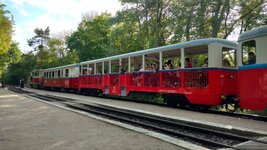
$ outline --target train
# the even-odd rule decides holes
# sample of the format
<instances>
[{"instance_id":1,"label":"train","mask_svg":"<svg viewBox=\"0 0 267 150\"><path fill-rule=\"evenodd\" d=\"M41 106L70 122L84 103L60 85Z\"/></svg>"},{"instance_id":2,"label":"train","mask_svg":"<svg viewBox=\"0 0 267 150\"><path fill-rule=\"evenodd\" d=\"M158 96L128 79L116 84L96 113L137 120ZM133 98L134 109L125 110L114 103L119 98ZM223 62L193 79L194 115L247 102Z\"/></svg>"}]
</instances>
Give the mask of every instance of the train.
<instances>
[{"instance_id":1,"label":"train","mask_svg":"<svg viewBox=\"0 0 267 150\"><path fill-rule=\"evenodd\" d=\"M196 107L204 109L208 109L213 106L225 106L226 110L233 112L238 108L257 110L264 110L267 106L267 26L262 26L246 32L240 35L237 42L233 42L225 39L213 38L200 39L159 47L98 59L52 68L33 70L31 73L31 78L30 87L62 91L71 91L83 94L104 95L119 97L127 97L132 94L161 94L168 105L173 106L179 105L182 106Z\"/></svg>"}]
</instances>

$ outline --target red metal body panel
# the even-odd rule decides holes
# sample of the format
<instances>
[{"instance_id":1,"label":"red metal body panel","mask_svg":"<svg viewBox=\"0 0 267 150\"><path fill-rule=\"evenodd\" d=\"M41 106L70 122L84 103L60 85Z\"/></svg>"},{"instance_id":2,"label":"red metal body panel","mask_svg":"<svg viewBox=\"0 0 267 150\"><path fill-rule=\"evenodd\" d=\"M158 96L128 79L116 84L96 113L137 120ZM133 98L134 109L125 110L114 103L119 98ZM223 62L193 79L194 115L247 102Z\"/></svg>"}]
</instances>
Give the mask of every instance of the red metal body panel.
<instances>
[{"instance_id":1,"label":"red metal body panel","mask_svg":"<svg viewBox=\"0 0 267 150\"><path fill-rule=\"evenodd\" d=\"M34 78L33 76L32 80L32 84L42 84L43 83L43 79L41 78Z\"/></svg>"},{"instance_id":2,"label":"red metal body panel","mask_svg":"<svg viewBox=\"0 0 267 150\"><path fill-rule=\"evenodd\" d=\"M222 102L221 95L238 95L238 79L237 77L238 73L236 69L214 68L200 68L198 69L188 69L176 70L153 72L139 72L123 74L98 75L80 76L79 79L79 91L83 88L98 89L102 89L103 93L116 96L127 96L131 91L138 92L170 93L175 94L182 94L186 96L189 101L193 104L210 105L218 105ZM97 78L101 78L102 82L98 82Z\"/></svg>"},{"instance_id":3,"label":"red metal body panel","mask_svg":"<svg viewBox=\"0 0 267 150\"><path fill-rule=\"evenodd\" d=\"M40 85L40 88L43 84L43 78L39 78L35 77L37 78L32 77L31 82L32 83L30 83L32 87L37 88L39 88Z\"/></svg>"},{"instance_id":4,"label":"red metal body panel","mask_svg":"<svg viewBox=\"0 0 267 150\"><path fill-rule=\"evenodd\" d=\"M84 88L91 89L103 89L104 87L103 88L104 84L104 76L100 75L87 75L83 76L79 76L79 82L78 87L80 91L82 88L86 89Z\"/></svg>"},{"instance_id":5,"label":"red metal body panel","mask_svg":"<svg viewBox=\"0 0 267 150\"><path fill-rule=\"evenodd\" d=\"M267 67L263 68L255 68L240 70L239 73L239 95L240 107L243 108L251 109L256 110L262 110L267 107Z\"/></svg>"},{"instance_id":6,"label":"red metal body panel","mask_svg":"<svg viewBox=\"0 0 267 150\"><path fill-rule=\"evenodd\" d=\"M59 78L55 79L44 79L44 83L43 86L45 87L54 88L58 88L73 89L78 89L78 78Z\"/></svg>"}]
</instances>

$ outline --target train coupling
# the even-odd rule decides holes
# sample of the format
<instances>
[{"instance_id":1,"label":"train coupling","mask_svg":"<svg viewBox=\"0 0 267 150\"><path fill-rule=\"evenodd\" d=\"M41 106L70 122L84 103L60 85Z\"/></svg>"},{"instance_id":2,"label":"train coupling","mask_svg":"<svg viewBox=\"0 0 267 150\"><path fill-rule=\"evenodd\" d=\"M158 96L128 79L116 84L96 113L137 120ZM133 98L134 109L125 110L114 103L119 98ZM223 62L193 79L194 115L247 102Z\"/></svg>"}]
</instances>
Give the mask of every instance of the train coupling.
<instances>
[{"instance_id":1,"label":"train coupling","mask_svg":"<svg viewBox=\"0 0 267 150\"><path fill-rule=\"evenodd\" d=\"M238 97L235 95L226 95L228 96L224 95L221 95L221 99L222 99L224 104L229 104L238 103Z\"/></svg>"}]
</instances>

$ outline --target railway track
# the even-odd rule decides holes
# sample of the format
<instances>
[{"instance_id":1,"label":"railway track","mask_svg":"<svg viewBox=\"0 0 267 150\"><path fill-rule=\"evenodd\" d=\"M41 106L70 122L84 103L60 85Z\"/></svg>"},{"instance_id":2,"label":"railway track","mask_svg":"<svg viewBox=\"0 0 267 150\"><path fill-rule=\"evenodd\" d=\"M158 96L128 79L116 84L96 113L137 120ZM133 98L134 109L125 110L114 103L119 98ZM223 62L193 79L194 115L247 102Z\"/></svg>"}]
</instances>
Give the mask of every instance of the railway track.
<instances>
[{"instance_id":1,"label":"railway track","mask_svg":"<svg viewBox=\"0 0 267 150\"><path fill-rule=\"evenodd\" d=\"M49 95L42 95L31 92L24 93L21 89L10 88L10 90L23 94L28 94L29 96L37 98L51 103L55 103L60 105L66 107L76 110L85 112L106 118L125 123L157 132L192 143L206 147L212 149L229 148L236 149L240 149L234 146L247 141L252 141L267 145L267 142L256 140L263 135L243 133L231 133L231 131L214 129L210 127L204 127L199 125L177 120L156 116L146 114L138 112L130 111L111 107L98 104L91 104L83 103L78 100L73 99Z\"/></svg>"},{"instance_id":2,"label":"railway track","mask_svg":"<svg viewBox=\"0 0 267 150\"><path fill-rule=\"evenodd\" d=\"M179 109L192 111L196 111L204 113L208 113L213 114L226 116L240 118L244 119L248 119L260 121L267 122L267 116L265 116L254 114L249 114L234 112L234 113L216 110L204 110L206 111L200 110L193 110L189 108L185 107L177 106L175 108ZM128 101L132 102L137 103L149 104L156 105L164 107L170 107L165 104L160 104L152 102L140 101L133 100L129 99L120 98L112 97L106 97L104 98L110 99L122 101ZM34 93L36 92L32 92L24 90L18 90L17 88L17 93L22 93L20 94L27 93ZM13 89L15 88L11 87L9 88L15 90ZM98 96L92 96L94 97L100 97ZM91 96L93 95L89 95ZM74 100L73 98L72 100Z\"/></svg>"}]
</instances>

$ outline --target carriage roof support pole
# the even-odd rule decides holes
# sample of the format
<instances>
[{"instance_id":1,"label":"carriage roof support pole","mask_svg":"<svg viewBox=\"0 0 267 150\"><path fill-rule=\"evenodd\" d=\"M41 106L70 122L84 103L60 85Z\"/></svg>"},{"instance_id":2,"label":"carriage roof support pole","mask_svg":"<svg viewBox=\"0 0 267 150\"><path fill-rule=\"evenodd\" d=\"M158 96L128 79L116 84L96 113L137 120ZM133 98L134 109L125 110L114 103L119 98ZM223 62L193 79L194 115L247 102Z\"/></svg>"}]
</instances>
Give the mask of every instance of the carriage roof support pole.
<instances>
[{"instance_id":1,"label":"carriage roof support pole","mask_svg":"<svg viewBox=\"0 0 267 150\"><path fill-rule=\"evenodd\" d=\"M111 72L111 60L109 60L109 75Z\"/></svg>"},{"instance_id":2,"label":"carriage roof support pole","mask_svg":"<svg viewBox=\"0 0 267 150\"><path fill-rule=\"evenodd\" d=\"M182 69L186 67L183 66L185 66L185 62L184 64L185 59L184 52L184 48L181 48L181 67Z\"/></svg>"},{"instance_id":3,"label":"carriage roof support pole","mask_svg":"<svg viewBox=\"0 0 267 150\"><path fill-rule=\"evenodd\" d=\"M86 67L86 74L89 74L89 64L87 64Z\"/></svg>"},{"instance_id":4,"label":"carriage roof support pole","mask_svg":"<svg viewBox=\"0 0 267 150\"><path fill-rule=\"evenodd\" d=\"M121 73L122 69L122 59L120 57L119 62L119 73Z\"/></svg>"},{"instance_id":5,"label":"carriage roof support pole","mask_svg":"<svg viewBox=\"0 0 267 150\"><path fill-rule=\"evenodd\" d=\"M102 63L102 74L104 74L104 60Z\"/></svg>"},{"instance_id":6,"label":"carriage roof support pole","mask_svg":"<svg viewBox=\"0 0 267 150\"><path fill-rule=\"evenodd\" d=\"M142 55L142 68L145 69L145 55Z\"/></svg>"},{"instance_id":7,"label":"carriage roof support pole","mask_svg":"<svg viewBox=\"0 0 267 150\"><path fill-rule=\"evenodd\" d=\"M131 59L132 58L128 57L128 73L132 72L131 71Z\"/></svg>"},{"instance_id":8,"label":"carriage roof support pole","mask_svg":"<svg viewBox=\"0 0 267 150\"><path fill-rule=\"evenodd\" d=\"M159 70L162 70L162 52L159 52Z\"/></svg>"},{"instance_id":9,"label":"carriage roof support pole","mask_svg":"<svg viewBox=\"0 0 267 150\"><path fill-rule=\"evenodd\" d=\"M94 74L96 74L96 63L94 63Z\"/></svg>"}]
</instances>

